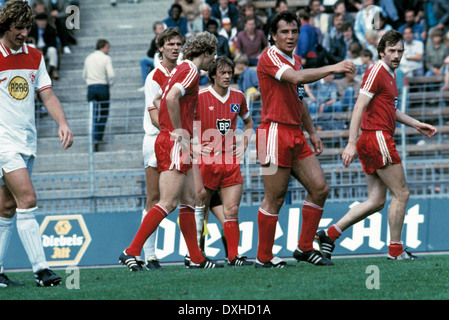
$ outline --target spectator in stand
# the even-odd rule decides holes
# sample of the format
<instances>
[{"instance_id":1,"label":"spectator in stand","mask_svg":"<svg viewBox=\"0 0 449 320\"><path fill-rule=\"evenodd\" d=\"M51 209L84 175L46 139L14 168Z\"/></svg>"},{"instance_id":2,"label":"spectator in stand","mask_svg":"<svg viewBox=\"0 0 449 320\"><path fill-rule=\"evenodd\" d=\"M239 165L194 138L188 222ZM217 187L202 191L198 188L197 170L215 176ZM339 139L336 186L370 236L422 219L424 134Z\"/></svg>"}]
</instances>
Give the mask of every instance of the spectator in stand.
<instances>
[{"instance_id":1,"label":"spectator in stand","mask_svg":"<svg viewBox=\"0 0 449 320\"><path fill-rule=\"evenodd\" d=\"M377 31L378 30L372 29L368 30L367 29L365 36L366 42L365 49L371 51L373 56L377 56L377 45L380 38Z\"/></svg>"},{"instance_id":2,"label":"spectator in stand","mask_svg":"<svg viewBox=\"0 0 449 320\"><path fill-rule=\"evenodd\" d=\"M324 8L322 5L322 1L320 0L310 0L308 8L309 8L310 20L314 20L313 24L315 27L320 29L322 34L326 34L324 33L328 30L329 24L329 16L328 14L324 12Z\"/></svg>"},{"instance_id":3,"label":"spectator in stand","mask_svg":"<svg viewBox=\"0 0 449 320\"><path fill-rule=\"evenodd\" d=\"M178 3L182 8L182 17L188 18L188 13L193 12L194 14L194 19L198 18L200 14L200 7L203 2L203 0L175 0L175 3Z\"/></svg>"},{"instance_id":4,"label":"spectator in stand","mask_svg":"<svg viewBox=\"0 0 449 320\"><path fill-rule=\"evenodd\" d=\"M338 96L337 85L334 79L334 75L331 74L318 81L308 85L312 91L316 101L308 105L309 110L311 114L316 113L324 113L339 112L343 111L342 106L342 102L338 100Z\"/></svg>"},{"instance_id":5,"label":"spectator in stand","mask_svg":"<svg viewBox=\"0 0 449 320\"><path fill-rule=\"evenodd\" d=\"M363 0L363 8L359 11L357 13L355 17L354 28L354 32L358 40L362 46L366 46L365 34L367 30L373 29L374 25L373 23L378 15L382 10L380 6L374 5L375 0Z\"/></svg>"},{"instance_id":6,"label":"spectator in stand","mask_svg":"<svg viewBox=\"0 0 449 320\"><path fill-rule=\"evenodd\" d=\"M257 75L257 71L253 68L249 67L249 62L248 57L244 54L238 56L234 59L235 67L235 75L239 77L237 81L238 89L242 91L246 96L248 89L252 88L259 89L259 84Z\"/></svg>"},{"instance_id":7,"label":"spectator in stand","mask_svg":"<svg viewBox=\"0 0 449 320\"><path fill-rule=\"evenodd\" d=\"M152 70L155 66L154 62L155 56L158 51L157 44L157 37L164 29L164 24L160 21L156 21L153 25L153 31L155 35L153 39L147 52L146 57L141 58L140 62L142 81L144 85L146 80L148 75ZM144 91L144 86L138 89L139 93Z\"/></svg>"},{"instance_id":8,"label":"spectator in stand","mask_svg":"<svg viewBox=\"0 0 449 320\"><path fill-rule=\"evenodd\" d=\"M109 55L110 49L110 43L104 39L99 39L96 44L96 50L92 53L88 55L84 62L84 66L82 76L88 86L87 97L89 103L93 102L93 119L94 117L93 140L95 151L99 151L99 145L103 140L104 132L109 113L110 101L110 87L113 83L115 73L112 65L112 61Z\"/></svg>"},{"instance_id":9,"label":"spectator in stand","mask_svg":"<svg viewBox=\"0 0 449 320\"><path fill-rule=\"evenodd\" d=\"M430 40L427 44L425 52L425 66L427 70L425 74L427 76L439 76L443 75L444 67L445 67L444 60L449 53L448 47L444 44L443 39L443 31L437 28L433 30L430 36Z\"/></svg>"},{"instance_id":10,"label":"spectator in stand","mask_svg":"<svg viewBox=\"0 0 449 320\"><path fill-rule=\"evenodd\" d=\"M338 96L341 100L342 111L352 110L354 106L356 100L361 86L361 82L356 80L353 74L349 73L345 73L345 75L343 78L335 80Z\"/></svg>"},{"instance_id":11,"label":"spectator in stand","mask_svg":"<svg viewBox=\"0 0 449 320\"><path fill-rule=\"evenodd\" d=\"M220 21L224 18L226 17L230 18L233 27L237 26L239 16L239 12L237 8L234 4L230 3L229 4L229 0L218 0L218 3L211 6L212 10L212 15Z\"/></svg>"},{"instance_id":12,"label":"spectator in stand","mask_svg":"<svg viewBox=\"0 0 449 320\"><path fill-rule=\"evenodd\" d=\"M318 57L316 48L318 43L317 40L317 34L315 28L309 23L310 17L309 13L304 10L300 10L296 13L301 24L296 53L301 59L301 64L304 68L315 67L317 64L317 57Z\"/></svg>"},{"instance_id":13,"label":"spectator in stand","mask_svg":"<svg viewBox=\"0 0 449 320\"><path fill-rule=\"evenodd\" d=\"M232 27L231 20L228 18L224 18L222 21L222 27L219 32L219 34L227 39L229 48L231 53L231 56L234 56L235 47L234 46L234 42L238 32L236 27Z\"/></svg>"},{"instance_id":14,"label":"spectator in stand","mask_svg":"<svg viewBox=\"0 0 449 320\"><path fill-rule=\"evenodd\" d=\"M343 14L338 13L333 15L332 23L332 27L331 27L324 33L322 46L325 49L329 52L331 48L331 44L340 40L343 36L343 30L344 18Z\"/></svg>"},{"instance_id":15,"label":"spectator in stand","mask_svg":"<svg viewBox=\"0 0 449 320\"><path fill-rule=\"evenodd\" d=\"M250 66L257 66L258 61L260 56L266 49L268 44L265 36L262 30L256 28L256 19L254 15L247 17L245 24L245 29L237 34L235 48L235 55L246 54L248 57Z\"/></svg>"},{"instance_id":16,"label":"spectator in stand","mask_svg":"<svg viewBox=\"0 0 449 320\"><path fill-rule=\"evenodd\" d=\"M423 63L424 51L424 46L422 42L414 39L413 31L411 27L407 27L403 30L404 44L404 53L402 58L401 63L399 68L404 72L406 77L424 76L424 67Z\"/></svg>"},{"instance_id":17,"label":"spectator in stand","mask_svg":"<svg viewBox=\"0 0 449 320\"><path fill-rule=\"evenodd\" d=\"M194 20L192 28L192 33L195 33L202 32L206 31L206 25L208 21L212 20L216 20L219 24L220 26L220 21L216 18L211 15L211 8L209 4L205 3L203 3L200 7L200 17Z\"/></svg>"},{"instance_id":18,"label":"spectator in stand","mask_svg":"<svg viewBox=\"0 0 449 320\"><path fill-rule=\"evenodd\" d=\"M333 25L332 20L333 22L334 16L335 14L339 14L343 15L344 23L349 22L352 26L354 23L354 19L353 15L349 12L347 12L346 6L344 0L338 0L333 4L332 8L333 14L332 12L329 16L329 20L328 25Z\"/></svg>"},{"instance_id":19,"label":"spectator in stand","mask_svg":"<svg viewBox=\"0 0 449 320\"><path fill-rule=\"evenodd\" d=\"M49 74L51 78L55 80L59 79L59 76L57 72L58 66L58 58L56 30L48 23L48 17L46 13L40 13L35 16L35 22L32 27L28 39L31 42L35 45L37 49L41 51L48 61L49 69Z\"/></svg>"},{"instance_id":20,"label":"spectator in stand","mask_svg":"<svg viewBox=\"0 0 449 320\"><path fill-rule=\"evenodd\" d=\"M381 13L379 13L378 19L378 23L377 25L375 20L375 26L374 28L377 32L379 40L387 31L394 29L393 28L390 24L387 23L387 18ZM377 44L376 47L377 49Z\"/></svg>"},{"instance_id":21,"label":"spectator in stand","mask_svg":"<svg viewBox=\"0 0 449 320\"><path fill-rule=\"evenodd\" d=\"M169 11L169 16L161 22L165 23L164 24L164 29L168 28L169 27L176 27L180 29L182 35L184 36L187 34L188 30L188 20L185 18L181 16L182 12L182 8L179 4L175 3L173 3Z\"/></svg>"},{"instance_id":22,"label":"spectator in stand","mask_svg":"<svg viewBox=\"0 0 449 320\"><path fill-rule=\"evenodd\" d=\"M270 32L271 21L275 15L283 11L289 10L288 9L288 5L287 0L277 0L275 6L275 12L267 17L266 24L265 22L264 32L267 38L268 39Z\"/></svg>"},{"instance_id":23,"label":"spectator in stand","mask_svg":"<svg viewBox=\"0 0 449 320\"><path fill-rule=\"evenodd\" d=\"M343 40L345 48L344 60L345 59L350 59L349 52L349 46L353 43L359 43L354 33L353 25L349 23L345 23L342 28L343 28Z\"/></svg>"},{"instance_id":24,"label":"spectator in stand","mask_svg":"<svg viewBox=\"0 0 449 320\"><path fill-rule=\"evenodd\" d=\"M218 34L218 29L219 23L215 20L209 20L206 26L206 30L216 36L218 43L217 52L217 56L225 56L229 58L231 57L231 55L227 39L225 37Z\"/></svg>"},{"instance_id":25,"label":"spectator in stand","mask_svg":"<svg viewBox=\"0 0 449 320\"><path fill-rule=\"evenodd\" d=\"M239 10L239 18L237 24L237 29L239 32L243 30L245 26L245 22L248 16L255 16L256 18L256 25L257 29L264 30L264 23L257 17L256 12L256 8L252 1L247 1L249 2L246 2L242 9L243 10Z\"/></svg>"},{"instance_id":26,"label":"spectator in stand","mask_svg":"<svg viewBox=\"0 0 449 320\"><path fill-rule=\"evenodd\" d=\"M405 13L405 24L404 24L398 28L399 33L404 33L404 28L408 27L412 28L413 35L415 40L419 40L422 41L426 38L424 26L420 23L416 22L415 19L416 15L414 10L412 9L408 9Z\"/></svg>"},{"instance_id":27,"label":"spectator in stand","mask_svg":"<svg viewBox=\"0 0 449 320\"><path fill-rule=\"evenodd\" d=\"M447 56L444 62L445 62L444 82L442 87L441 89L442 91L449 90L449 56Z\"/></svg>"},{"instance_id":28,"label":"spectator in stand","mask_svg":"<svg viewBox=\"0 0 449 320\"><path fill-rule=\"evenodd\" d=\"M449 28L449 1L445 0L429 0L432 4L432 10L434 14L437 21L436 27L440 29L443 29L444 32L447 32Z\"/></svg>"},{"instance_id":29,"label":"spectator in stand","mask_svg":"<svg viewBox=\"0 0 449 320\"><path fill-rule=\"evenodd\" d=\"M355 66L356 70L355 74L355 78L356 80L361 82L363 79L364 74L366 70L366 66L364 65L360 55L361 54L362 46L357 42L353 42L355 43L350 44L348 48L349 56L351 61Z\"/></svg>"},{"instance_id":30,"label":"spectator in stand","mask_svg":"<svg viewBox=\"0 0 449 320\"><path fill-rule=\"evenodd\" d=\"M364 49L361 51L361 55L360 55L362 63L366 66L365 69L366 71L374 65L374 60L373 62L374 57L373 53L369 50L368 49Z\"/></svg>"}]
</instances>

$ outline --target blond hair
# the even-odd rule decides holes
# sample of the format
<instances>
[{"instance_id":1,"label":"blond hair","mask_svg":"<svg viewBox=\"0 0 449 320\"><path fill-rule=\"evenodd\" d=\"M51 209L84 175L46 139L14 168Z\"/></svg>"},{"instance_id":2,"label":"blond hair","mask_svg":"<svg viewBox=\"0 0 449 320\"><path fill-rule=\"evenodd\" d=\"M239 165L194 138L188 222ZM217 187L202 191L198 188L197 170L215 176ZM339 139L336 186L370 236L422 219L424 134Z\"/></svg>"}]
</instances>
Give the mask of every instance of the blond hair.
<instances>
[{"instance_id":1,"label":"blond hair","mask_svg":"<svg viewBox=\"0 0 449 320\"><path fill-rule=\"evenodd\" d=\"M218 41L216 36L208 32L201 32L189 38L186 42L182 50L184 59L192 60L197 57L205 53L212 54L217 51Z\"/></svg>"}]
</instances>

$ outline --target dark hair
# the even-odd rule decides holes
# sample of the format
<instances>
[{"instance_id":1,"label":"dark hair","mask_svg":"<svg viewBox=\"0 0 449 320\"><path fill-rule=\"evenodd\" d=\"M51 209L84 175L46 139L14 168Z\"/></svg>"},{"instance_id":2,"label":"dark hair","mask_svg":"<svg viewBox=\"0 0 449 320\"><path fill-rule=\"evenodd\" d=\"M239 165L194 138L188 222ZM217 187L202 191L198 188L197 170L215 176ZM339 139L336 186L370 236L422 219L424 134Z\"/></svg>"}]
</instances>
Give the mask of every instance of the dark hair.
<instances>
[{"instance_id":1,"label":"dark hair","mask_svg":"<svg viewBox=\"0 0 449 320\"><path fill-rule=\"evenodd\" d=\"M99 39L96 44L96 50L99 50L103 48L110 43L107 40L103 39Z\"/></svg>"},{"instance_id":2,"label":"dark hair","mask_svg":"<svg viewBox=\"0 0 449 320\"><path fill-rule=\"evenodd\" d=\"M213 75L214 76L217 74L217 70L226 68L227 67L231 68L232 72L232 75L234 75L234 62L229 58L225 56L219 56L210 63L208 70L208 74L209 80L213 85L214 83Z\"/></svg>"},{"instance_id":3,"label":"dark hair","mask_svg":"<svg viewBox=\"0 0 449 320\"><path fill-rule=\"evenodd\" d=\"M0 37L3 37L4 33L9 30L13 27L31 27L34 21L34 16L31 8L28 3L28 2L20 0L9 0L5 5L0 12Z\"/></svg>"},{"instance_id":4,"label":"dark hair","mask_svg":"<svg viewBox=\"0 0 449 320\"><path fill-rule=\"evenodd\" d=\"M383 35L380 40L377 47L378 54L378 58L381 59L380 53L384 53L387 46L393 46L397 44L399 42L403 42L403 35L399 32L395 30L390 30Z\"/></svg>"},{"instance_id":5,"label":"dark hair","mask_svg":"<svg viewBox=\"0 0 449 320\"><path fill-rule=\"evenodd\" d=\"M287 0L277 0L275 6L275 8L279 8L281 3L284 3L288 6Z\"/></svg>"},{"instance_id":6,"label":"dark hair","mask_svg":"<svg viewBox=\"0 0 449 320\"><path fill-rule=\"evenodd\" d=\"M163 47L168 40L169 42L172 38L179 37L181 40L181 44L185 43L184 42L184 37L181 33L179 28L175 27L169 27L161 32L157 37L157 41L156 42L157 48ZM162 57L160 52L158 48L157 53L160 57Z\"/></svg>"},{"instance_id":7,"label":"dark hair","mask_svg":"<svg viewBox=\"0 0 449 320\"><path fill-rule=\"evenodd\" d=\"M277 34L278 29L278 25L281 20L285 21L287 23L296 23L299 32L300 26L300 24L296 15L296 14L293 13L289 11L284 11L279 13L275 16L271 22L270 31L271 36L270 39L270 44L274 46L275 43L273 39L273 35Z\"/></svg>"},{"instance_id":8,"label":"dark hair","mask_svg":"<svg viewBox=\"0 0 449 320\"><path fill-rule=\"evenodd\" d=\"M345 22L342 27L343 32L344 31L347 31L349 28L354 31L354 27L352 23L348 22Z\"/></svg>"},{"instance_id":9,"label":"dark hair","mask_svg":"<svg viewBox=\"0 0 449 320\"><path fill-rule=\"evenodd\" d=\"M163 22L161 21L155 21L153 25L153 31L155 31L158 25L163 25Z\"/></svg>"},{"instance_id":10,"label":"dark hair","mask_svg":"<svg viewBox=\"0 0 449 320\"><path fill-rule=\"evenodd\" d=\"M206 24L206 31L210 25L213 25L217 27L217 28L219 27L219 23L214 19L209 19L209 20Z\"/></svg>"},{"instance_id":11,"label":"dark hair","mask_svg":"<svg viewBox=\"0 0 449 320\"><path fill-rule=\"evenodd\" d=\"M361 52L361 56L365 57L369 57L371 59L373 58L373 54L370 50L366 49L363 49Z\"/></svg>"},{"instance_id":12,"label":"dark hair","mask_svg":"<svg viewBox=\"0 0 449 320\"><path fill-rule=\"evenodd\" d=\"M172 5L170 9L170 13L172 9L177 8L181 11L179 12L182 13L183 11L182 6L180 4L176 3L172 4Z\"/></svg>"}]
</instances>

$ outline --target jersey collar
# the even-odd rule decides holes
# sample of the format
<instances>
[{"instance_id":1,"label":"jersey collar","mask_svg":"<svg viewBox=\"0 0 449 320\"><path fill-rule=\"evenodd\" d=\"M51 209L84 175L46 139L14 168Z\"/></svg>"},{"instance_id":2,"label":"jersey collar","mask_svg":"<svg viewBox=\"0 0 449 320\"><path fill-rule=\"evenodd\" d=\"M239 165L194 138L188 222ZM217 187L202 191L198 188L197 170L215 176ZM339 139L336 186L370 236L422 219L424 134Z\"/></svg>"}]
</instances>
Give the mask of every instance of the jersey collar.
<instances>
[{"instance_id":1,"label":"jersey collar","mask_svg":"<svg viewBox=\"0 0 449 320\"><path fill-rule=\"evenodd\" d=\"M379 61L382 65L389 73L394 79L395 77L395 72L392 70L391 69L384 61L380 60Z\"/></svg>"},{"instance_id":2,"label":"jersey collar","mask_svg":"<svg viewBox=\"0 0 449 320\"><path fill-rule=\"evenodd\" d=\"M28 49L26 45L24 44L16 51L9 48L2 43L0 41L0 51L4 57L6 57L10 55L14 55L16 54L23 53L27 54L28 53Z\"/></svg>"},{"instance_id":3,"label":"jersey collar","mask_svg":"<svg viewBox=\"0 0 449 320\"><path fill-rule=\"evenodd\" d=\"M229 87L228 86L228 90L225 96L223 97L216 92L213 88L211 84L209 87L209 91L222 103L224 104L228 99L230 95L230 91L231 91Z\"/></svg>"},{"instance_id":4,"label":"jersey collar","mask_svg":"<svg viewBox=\"0 0 449 320\"><path fill-rule=\"evenodd\" d=\"M274 45L272 46L277 53L283 57L293 65L295 65L295 60L292 52L292 56L289 56L280 50Z\"/></svg>"}]
</instances>

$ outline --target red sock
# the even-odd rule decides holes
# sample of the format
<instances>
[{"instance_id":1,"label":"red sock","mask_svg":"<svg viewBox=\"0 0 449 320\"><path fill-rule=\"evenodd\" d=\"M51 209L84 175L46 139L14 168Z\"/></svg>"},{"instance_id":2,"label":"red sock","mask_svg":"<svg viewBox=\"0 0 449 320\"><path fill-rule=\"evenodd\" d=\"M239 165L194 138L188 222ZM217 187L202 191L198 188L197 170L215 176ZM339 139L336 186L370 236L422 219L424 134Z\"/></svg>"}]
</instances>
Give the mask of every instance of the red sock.
<instances>
[{"instance_id":1,"label":"red sock","mask_svg":"<svg viewBox=\"0 0 449 320\"><path fill-rule=\"evenodd\" d=\"M140 256L143 246L145 242L148 238L157 228L161 222L168 214L167 210L158 204L156 204L153 208L149 210L142 222L132 242L129 247L125 250L127 254L135 256Z\"/></svg>"},{"instance_id":2,"label":"red sock","mask_svg":"<svg viewBox=\"0 0 449 320\"><path fill-rule=\"evenodd\" d=\"M224 236L225 236L227 244L228 252L228 261L232 261L238 254L238 246L240 238L240 233L238 220L236 219L228 219L230 220L225 220L223 227Z\"/></svg>"},{"instance_id":3,"label":"red sock","mask_svg":"<svg viewBox=\"0 0 449 320\"><path fill-rule=\"evenodd\" d=\"M313 250L313 243L323 211L323 208L310 202L304 201L302 209L302 222L300 236L298 242L298 248L303 251L308 251Z\"/></svg>"},{"instance_id":4,"label":"red sock","mask_svg":"<svg viewBox=\"0 0 449 320\"><path fill-rule=\"evenodd\" d=\"M330 239L334 242L339 238L342 233L341 229L335 224L334 224L327 230L327 234Z\"/></svg>"},{"instance_id":5,"label":"red sock","mask_svg":"<svg viewBox=\"0 0 449 320\"><path fill-rule=\"evenodd\" d=\"M278 220L278 214L269 213L259 207L258 216L259 240L257 253L257 257L259 261L264 263L270 261L274 257L272 252L272 248L273 248L276 229L276 225Z\"/></svg>"},{"instance_id":6,"label":"red sock","mask_svg":"<svg viewBox=\"0 0 449 320\"><path fill-rule=\"evenodd\" d=\"M192 206L180 204L179 209L179 225L188 249L191 261L198 264L204 261L204 257L199 248L197 237L196 222L194 213L194 209Z\"/></svg>"},{"instance_id":7,"label":"red sock","mask_svg":"<svg viewBox=\"0 0 449 320\"><path fill-rule=\"evenodd\" d=\"M390 256L395 257L399 256L404 250L403 251L402 241L390 241L390 243L388 247Z\"/></svg>"}]
</instances>

